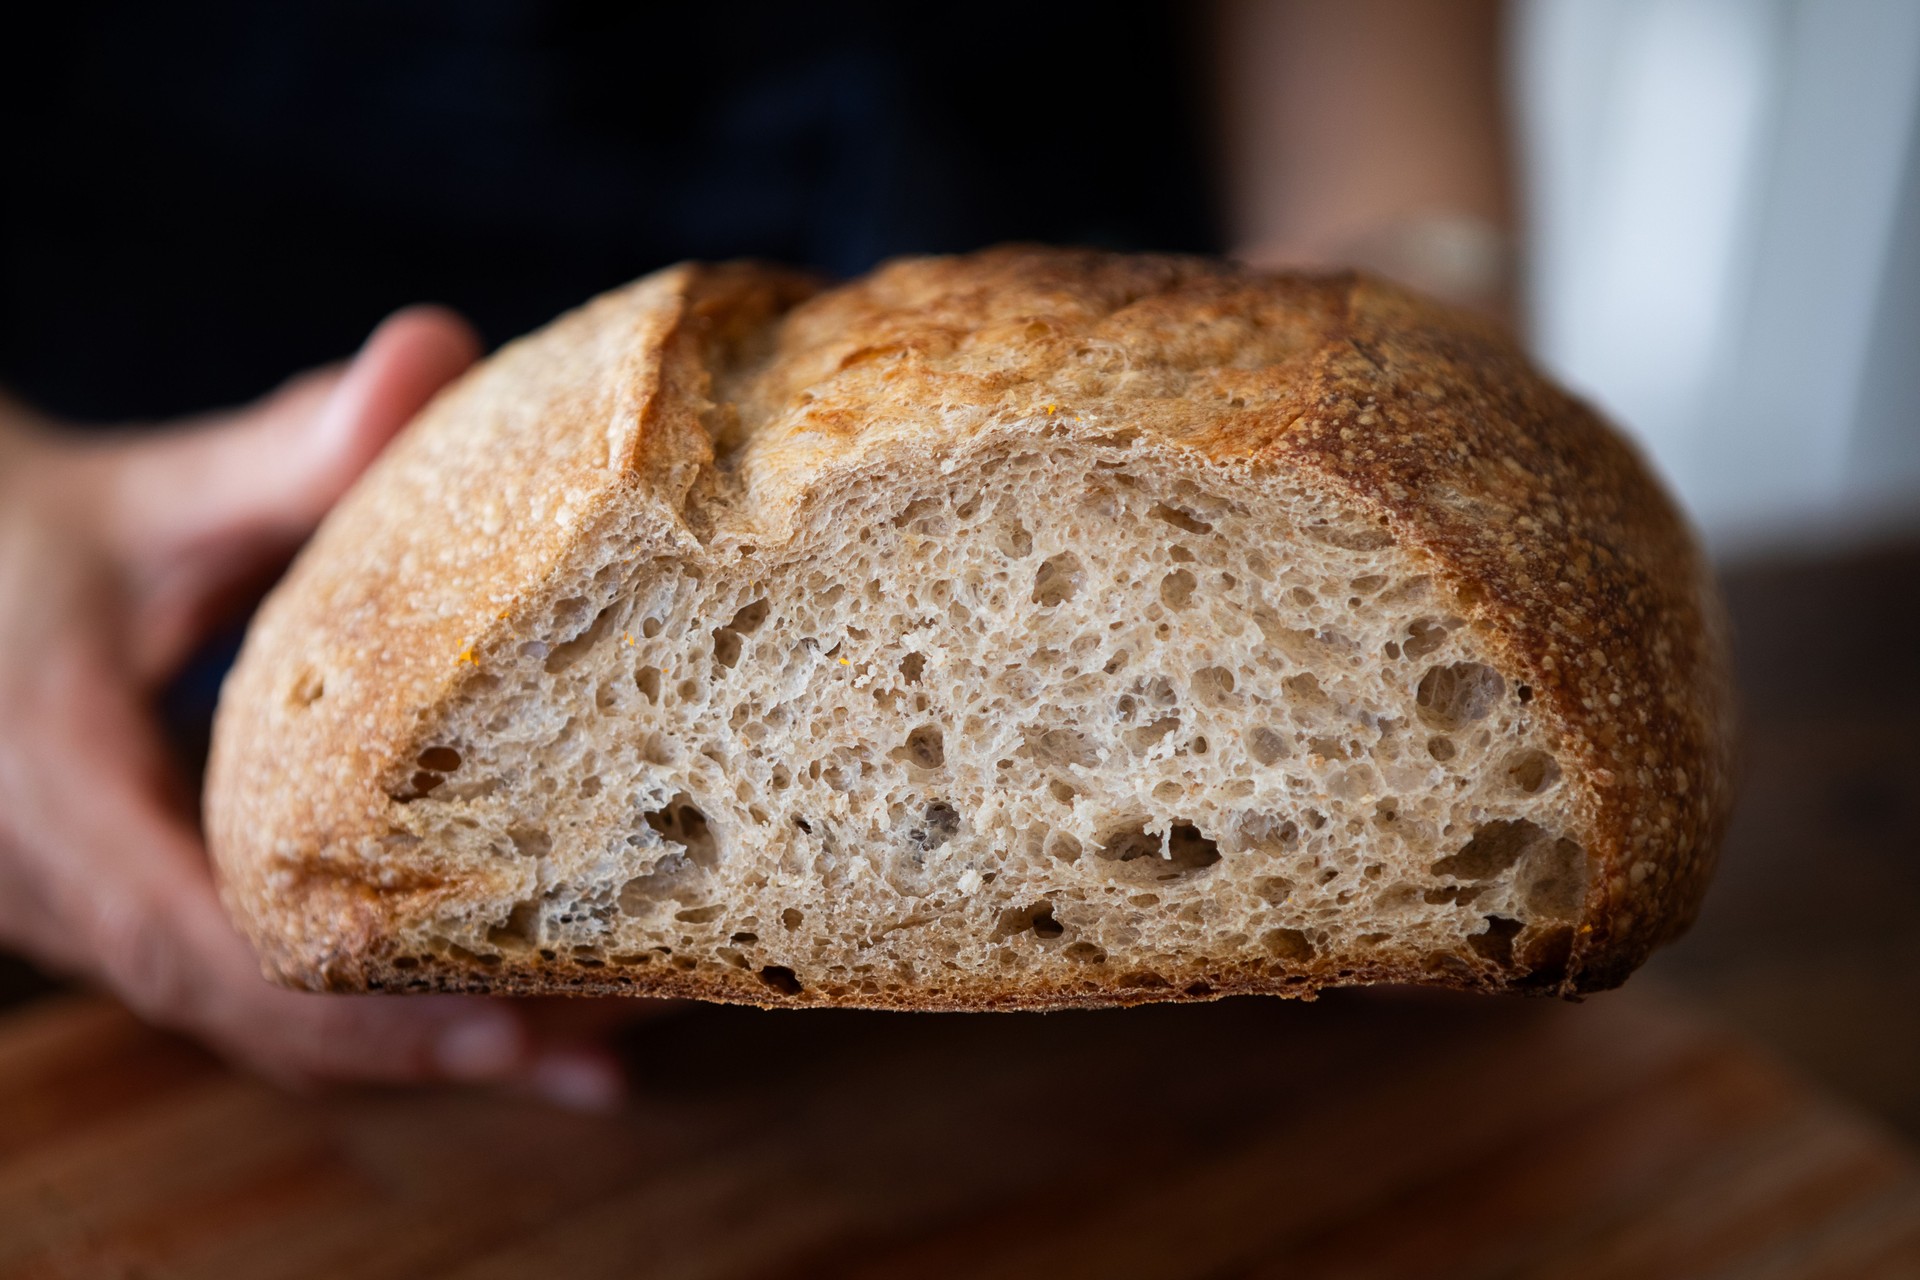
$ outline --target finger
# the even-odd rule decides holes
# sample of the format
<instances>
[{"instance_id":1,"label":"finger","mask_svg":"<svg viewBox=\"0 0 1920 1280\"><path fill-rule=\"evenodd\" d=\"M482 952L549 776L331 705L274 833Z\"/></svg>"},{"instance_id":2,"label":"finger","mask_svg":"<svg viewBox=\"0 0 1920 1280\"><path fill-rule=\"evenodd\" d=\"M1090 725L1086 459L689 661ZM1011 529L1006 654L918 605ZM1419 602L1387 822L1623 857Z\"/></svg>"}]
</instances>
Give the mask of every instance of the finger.
<instances>
[{"instance_id":1,"label":"finger","mask_svg":"<svg viewBox=\"0 0 1920 1280\"><path fill-rule=\"evenodd\" d=\"M121 828L147 845L142 871L98 898L89 914L90 951L103 978L145 1018L205 1040L224 1055L283 1083L347 1081L390 1082L507 1082L524 1078L536 1062L535 1044L517 1010L503 1002L460 996L360 996L326 995L282 989L266 982L251 947L232 929L209 880L194 864L198 847L163 814L151 808L137 818L121 815Z\"/></svg>"},{"instance_id":2,"label":"finger","mask_svg":"<svg viewBox=\"0 0 1920 1280\"><path fill-rule=\"evenodd\" d=\"M478 340L464 321L443 309L420 307L398 313L380 326L344 371L322 371L299 378L259 403L151 441L119 446L104 489L111 495L100 516L109 549L127 568L139 611L144 669L164 669L192 643L233 586L272 568L304 537L394 434L478 355Z\"/></svg>"},{"instance_id":3,"label":"finger","mask_svg":"<svg viewBox=\"0 0 1920 1280\"><path fill-rule=\"evenodd\" d=\"M77 654L62 654L44 673L57 688L57 715L30 708L36 752L16 762L29 776L5 778L10 840L19 855L9 861L34 888L37 924L20 935L43 955L97 976L147 1019L201 1037L229 1056L282 1080L512 1080L524 1077L535 1060L535 1044L517 1011L505 1003L457 997L397 998L318 996L275 988L261 978L257 958L231 925L218 901L203 850L189 824L166 805L152 731L129 693L98 672L89 680L84 639Z\"/></svg>"},{"instance_id":4,"label":"finger","mask_svg":"<svg viewBox=\"0 0 1920 1280\"><path fill-rule=\"evenodd\" d=\"M624 1091L618 1065L602 1045L609 1028L662 1006L663 1002L605 1000L516 1002L457 996L324 995L280 989L263 980L255 953L233 928L217 899L202 847L189 825L163 803L153 736L130 697L88 669L85 643L42 673L58 695L59 716L45 717L27 786L5 788L19 803L10 805L9 824L37 856L19 866L34 894L8 894L8 932L44 956L98 977L148 1020L198 1037L239 1063L288 1085L342 1081L497 1083L578 1110L616 1106Z\"/></svg>"},{"instance_id":5,"label":"finger","mask_svg":"<svg viewBox=\"0 0 1920 1280\"><path fill-rule=\"evenodd\" d=\"M627 1074L611 1044L619 1032L636 1024L685 1010L691 1001L626 997L576 998L533 998L519 1002L535 1045L534 1057L524 1076L517 1082L516 1090L569 1110L602 1112L618 1108L628 1095Z\"/></svg>"},{"instance_id":6,"label":"finger","mask_svg":"<svg viewBox=\"0 0 1920 1280\"><path fill-rule=\"evenodd\" d=\"M423 306L400 311L377 327L346 368L301 376L257 403L125 450L116 480L120 495L119 545L136 559L179 556L236 531L303 531L317 521L386 442L441 388L476 359L480 345L470 326L449 310Z\"/></svg>"},{"instance_id":7,"label":"finger","mask_svg":"<svg viewBox=\"0 0 1920 1280\"><path fill-rule=\"evenodd\" d=\"M4 866L20 873L0 911L10 934L45 956L99 977L148 1020L195 1035L241 1063L288 1084L346 1081L503 1083L569 1107L597 1109L616 1104L624 1091L617 1064L602 1045L611 1028L670 1006L658 1001L572 1000L501 1001L459 996L340 996L288 991L265 982L251 947L235 931L217 899L203 848L187 821L164 803L164 759L133 695L110 675L110 656L95 637L81 636L42 663L34 688L47 699L23 704L38 749L15 762L32 776L5 776L8 826L25 856Z\"/></svg>"},{"instance_id":8,"label":"finger","mask_svg":"<svg viewBox=\"0 0 1920 1280\"><path fill-rule=\"evenodd\" d=\"M627 1099L626 1077L616 1057L606 1048L599 1046L557 1046L541 1052L513 1088L562 1109L594 1113L616 1111Z\"/></svg>"}]
</instances>

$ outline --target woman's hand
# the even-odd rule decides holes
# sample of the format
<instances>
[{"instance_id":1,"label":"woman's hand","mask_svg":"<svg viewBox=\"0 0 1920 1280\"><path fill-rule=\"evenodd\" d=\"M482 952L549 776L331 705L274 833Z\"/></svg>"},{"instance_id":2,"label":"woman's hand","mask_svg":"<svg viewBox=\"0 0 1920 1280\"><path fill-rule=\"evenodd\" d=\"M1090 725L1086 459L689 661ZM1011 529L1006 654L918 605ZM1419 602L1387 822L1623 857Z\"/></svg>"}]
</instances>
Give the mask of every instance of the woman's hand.
<instances>
[{"instance_id":1,"label":"woman's hand","mask_svg":"<svg viewBox=\"0 0 1920 1280\"><path fill-rule=\"evenodd\" d=\"M588 1001L569 1010L473 997L321 996L271 987L218 902L192 811L170 766L150 704L155 691L244 593L283 560L394 434L441 387L475 360L479 343L466 323L446 311L417 307L389 318L348 366L302 375L256 404L161 431L108 439L67 439L22 410L0 403L0 943L108 986L147 1019L200 1037L225 1054L283 1081L490 1081L514 1083L576 1106L616 1101L620 1080L610 1060L580 1037L597 1016ZM564 1035L552 1015L569 1018L575 1035Z\"/></svg>"}]
</instances>

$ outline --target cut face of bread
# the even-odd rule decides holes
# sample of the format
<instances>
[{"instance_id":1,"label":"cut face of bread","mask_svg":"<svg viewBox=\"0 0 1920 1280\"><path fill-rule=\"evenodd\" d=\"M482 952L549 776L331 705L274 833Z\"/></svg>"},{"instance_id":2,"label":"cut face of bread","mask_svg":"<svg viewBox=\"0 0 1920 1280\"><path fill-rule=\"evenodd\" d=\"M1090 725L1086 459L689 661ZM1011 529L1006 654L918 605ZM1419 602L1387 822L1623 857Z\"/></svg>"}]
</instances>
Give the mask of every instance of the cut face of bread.
<instances>
[{"instance_id":1,"label":"cut face of bread","mask_svg":"<svg viewBox=\"0 0 1920 1280\"><path fill-rule=\"evenodd\" d=\"M784 989L815 985L874 1000L930 989L1155 990L1222 961L1253 968L1336 955L1347 968L1457 953L1560 978L1594 873L1560 788L1563 770L1522 674L1503 671L1426 567L1363 518L1279 485L1260 490L1136 442L1113 445L1023 433L978 440L964 456L842 489L810 510L786 546L629 563L614 544L575 568L569 593L447 707L395 792L397 828L428 846L516 872L510 896L461 905L408 941L422 964L452 946L478 957L568 956L625 968L731 965Z\"/></svg>"},{"instance_id":2,"label":"cut face of bread","mask_svg":"<svg viewBox=\"0 0 1920 1280\"><path fill-rule=\"evenodd\" d=\"M258 625L226 698L208 808L229 898L277 976L315 986L626 990L774 1003L980 1008L1135 1002L1383 980L1568 992L1614 982L1694 910L1724 807L1724 683L1711 606L1685 534L1629 454L1567 401L1535 425L1470 382L1494 360L1450 327L1438 351L1394 347L1395 328L1437 324L1424 308L1357 325L1351 282L1275 282L1200 263L1028 252L908 265L787 311L806 286L765 272L655 278L510 352L433 412L332 523ZM516 513L486 478L489 441L530 456L513 482L546 507ZM1602 502L1553 491L1565 434ZM1354 427L1376 444L1406 430L1434 436L1351 461ZM1503 351L1493 384L1548 394ZM496 546L460 541L491 522Z\"/></svg>"}]
</instances>

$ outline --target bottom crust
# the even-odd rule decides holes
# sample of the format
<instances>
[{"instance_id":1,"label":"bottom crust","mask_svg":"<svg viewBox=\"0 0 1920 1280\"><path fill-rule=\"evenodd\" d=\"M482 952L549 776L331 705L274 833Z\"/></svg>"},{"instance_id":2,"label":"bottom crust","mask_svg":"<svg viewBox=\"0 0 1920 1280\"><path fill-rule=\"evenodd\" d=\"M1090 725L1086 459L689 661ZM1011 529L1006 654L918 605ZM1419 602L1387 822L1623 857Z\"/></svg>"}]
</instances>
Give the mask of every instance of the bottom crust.
<instances>
[{"instance_id":1,"label":"bottom crust","mask_svg":"<svg viewBox=\"0 0 1920 1280\"><path fill-rule=\"evenodd\" d=\"M696 1000L770 1008L827 1008L933 1012L1047 1011L1217 1000L1232 996L1261 995L1310 1000L1326 989L1377 985L1418 986L1461 991L1571 997L1619 986L1635 966L1632 962L1582 968L1580 972L1505 969L1447 954L1432 959L1408 958L1362 964L1286 965L1247 964L1201 965L1174 972L1127 971L1112 978L1020 983L918 983L910 988L869 990L856 985L809 985L780 965L756 969L678 971L666 957L639 965L584 964L542 960L524 965L445 962L397 966L388 962L349 961L276 977L311 990L403 993L444 992L531 996L612 996Z\"/></svg>"}]
</instances>

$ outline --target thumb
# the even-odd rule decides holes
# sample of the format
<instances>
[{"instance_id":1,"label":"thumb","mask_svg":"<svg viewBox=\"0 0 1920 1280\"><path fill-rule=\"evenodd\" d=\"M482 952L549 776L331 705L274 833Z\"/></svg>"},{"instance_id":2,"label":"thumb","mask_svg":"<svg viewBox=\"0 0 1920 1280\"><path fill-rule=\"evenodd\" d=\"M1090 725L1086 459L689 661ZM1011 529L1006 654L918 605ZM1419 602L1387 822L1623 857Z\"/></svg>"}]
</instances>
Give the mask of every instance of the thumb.
<instances>
[{"instance_id":1,"label":"thumb","mask_svg":"<svg viewBox=\"0 0 1920 1280\"><path fill-rule=\"evenodd\" d=\"M145 671L164 670L184 653L232 590L269 570L309 532L392 437L446 384L477 358L480 342L468 324L445 308L411 307L379 325L346 368L303 375L253 405L206 419L154 439L118 446L102 518L109 547L125 567L135 592Z\"/></svg>"}]
</instances>

